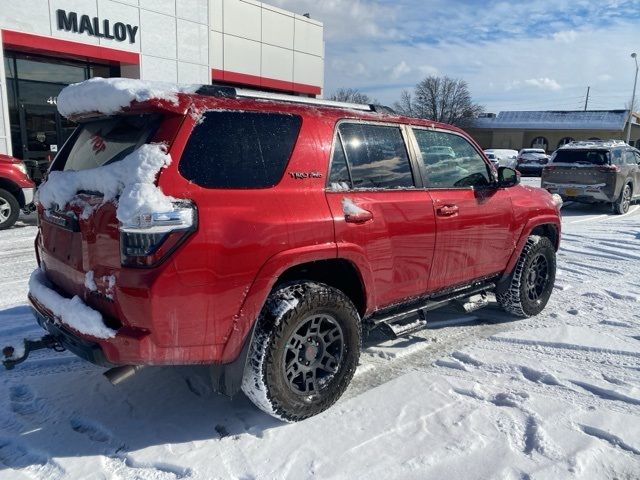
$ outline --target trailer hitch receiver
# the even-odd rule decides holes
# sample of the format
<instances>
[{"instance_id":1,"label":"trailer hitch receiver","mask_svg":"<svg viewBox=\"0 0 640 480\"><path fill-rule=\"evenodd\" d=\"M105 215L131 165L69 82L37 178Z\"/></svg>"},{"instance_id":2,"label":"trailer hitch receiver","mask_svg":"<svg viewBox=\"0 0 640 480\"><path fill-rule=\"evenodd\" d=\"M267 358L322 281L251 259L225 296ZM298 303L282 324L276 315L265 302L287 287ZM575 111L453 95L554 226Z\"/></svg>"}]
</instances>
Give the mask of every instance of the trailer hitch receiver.
<instances>
[{"instance_id":1,"label":"trailer hitch receiver","mask_svg":"<svg viewBox=\"0 0 640 480\"><path fill-rule=\"evenodd\" d=\"M5 346L2 350L3 359L2 361L3 365L7 370L11 370L18 364L24 362L32 351L43 349L52 349L57 352L61 352L66 349L51 335L46 335L41 338L36 340L24 339L22 348L11 346Z\"/></svg>"}]
</instances>

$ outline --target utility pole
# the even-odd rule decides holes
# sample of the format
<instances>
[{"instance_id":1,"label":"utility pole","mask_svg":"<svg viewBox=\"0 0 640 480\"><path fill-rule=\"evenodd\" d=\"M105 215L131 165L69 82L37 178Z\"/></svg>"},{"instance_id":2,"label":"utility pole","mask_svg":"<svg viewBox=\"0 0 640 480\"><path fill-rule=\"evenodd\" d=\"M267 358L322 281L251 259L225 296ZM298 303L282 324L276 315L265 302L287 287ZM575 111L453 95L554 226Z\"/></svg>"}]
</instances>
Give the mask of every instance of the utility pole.
<instances>
[{"instance_id":1,"label":"utility pole","mask_svg":"<svg viewBox=\"0 0 640 480\"><path fill-rule=\"evenodd\" d=\"M633 115L633 111L635 100L636 87L637 83L638 73L639 68L637 59L637 55L635 52L631 54L631 58L633 58L635 62L635 73L634 84L631 102L629 110L628 124L627 127L626 143L628 144L630 143L631 127Z\"/></svg>"},{"instance_id":2,"label":"utility pole","mask_svg":"<svg viewBox=\"0 0 640 480\"><path fill-rule=\"evenodd\" d=\"M588 86L587 89L586 98L585 100L584 111L586 111L588 106L589 94L590 90L590 86Z\"/></svg>"}]
</instances>

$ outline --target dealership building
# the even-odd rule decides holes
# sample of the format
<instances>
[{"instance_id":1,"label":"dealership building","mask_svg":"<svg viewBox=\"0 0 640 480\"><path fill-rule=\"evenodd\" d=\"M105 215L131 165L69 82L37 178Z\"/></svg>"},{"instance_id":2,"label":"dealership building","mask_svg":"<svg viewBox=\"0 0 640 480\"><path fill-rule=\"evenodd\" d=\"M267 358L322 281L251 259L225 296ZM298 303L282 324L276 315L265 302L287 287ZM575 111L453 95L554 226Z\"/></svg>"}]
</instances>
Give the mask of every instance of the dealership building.
<instances>
[{"instance_id":1,"label":"dealership building","mask_svg":"<svg viewBox=\"0 0 640 480\"><path fill-rule=\"evenodd\" d=\"M534 148L541 148L550 153L568 142L583 140L592 140L625 139L629 125L631 120L630 144L640 148L640 114L634 112L631 116L629 110L615 110L555 111L503 111L497 114L487 114L473 120L467 130L483 148L509 149Z\"/></svg>"},{"instance_id":2,"label":"dealership building","mask_svg":"<svg viewBox=\"0 0 640 480\"><path fill-rule=\"evenodd\" d=\"M220 83L307 96L321 95L323 87L324 57L323 25L307 16L294 13L252 0L2 0L0 14L0 151L25 160L51 159L73 129L73 125L56 112L56 97L64 86L93 77L125 77L167 82L207 84Z\"/></svg>"}]
</instances>

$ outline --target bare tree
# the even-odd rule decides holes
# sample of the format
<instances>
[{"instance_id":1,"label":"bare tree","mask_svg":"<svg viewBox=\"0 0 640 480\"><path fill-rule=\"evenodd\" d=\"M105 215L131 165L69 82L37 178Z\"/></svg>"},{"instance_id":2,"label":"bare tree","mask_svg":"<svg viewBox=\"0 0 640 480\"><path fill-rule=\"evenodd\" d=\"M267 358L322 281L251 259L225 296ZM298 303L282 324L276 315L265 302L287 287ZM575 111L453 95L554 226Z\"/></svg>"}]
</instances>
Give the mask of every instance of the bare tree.
<instances>
[{"instance_id":1,"label":"bare tree","mask_svg":"<svg viewBox=\"0 0 640 480\"><path fill-rule=\"evenodd\" d=\"M485 110L482 106L473 102L469 90L467 82L461 79L456 79L445 76L441 77L429 76L416 85L413 95L407 91L402 91L400 101L393 105L396 110L406 115L433 120L459 126L466 126L472 118L476 117Z\"/></svg>"},{"instance_id":2,"label":"bare tree","mask_svg":"<svg viewBox=\"0 0 640 480\"><path fill-rule=\"evenodd\" d=\"M328 99L334 101L345 102L363 104L368 104L375 103L375 101L365 94L356 89L350 88L340 88L333 93Z\"/></svg>"},{"instance_id":3,"label":"bare tree","mask_svg":"<svg viewBox=\"0 0 640 480\"><path fill-rule=\"evenodd\" d=\"M415 110L415 106L411 92L407 90L402 90L400 100L394 103L393 108L396 112L406 116L417 117L419 116Z\"/></svg>"}]
</instances>

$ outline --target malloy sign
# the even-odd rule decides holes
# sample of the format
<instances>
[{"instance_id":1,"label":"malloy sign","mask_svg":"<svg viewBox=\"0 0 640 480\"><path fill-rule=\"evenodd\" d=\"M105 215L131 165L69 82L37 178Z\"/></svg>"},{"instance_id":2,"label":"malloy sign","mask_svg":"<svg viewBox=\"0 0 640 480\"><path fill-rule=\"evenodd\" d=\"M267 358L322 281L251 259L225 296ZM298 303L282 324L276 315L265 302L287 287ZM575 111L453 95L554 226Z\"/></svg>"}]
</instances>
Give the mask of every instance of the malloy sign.
<instances>
[{"instance_id":1,"label":"malloy sign","mask_svg":"<svg viewBox=\"0 0 640 480\"><path fill-rule=\"evenodd\" d=\"M85 34L96 37L117 40L115 41L123 42L127 40L131 43L135 43L136 37L139 27L121 22L116 22L112 24L108 19L100 20L99 17L90 17L87 15L80 15L76 12L59 9L56 11L57 19L57 29L80 34Z\"/></svg>"}]
</instances>

